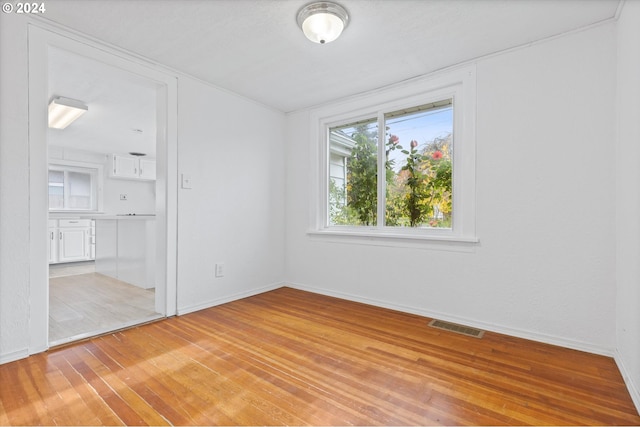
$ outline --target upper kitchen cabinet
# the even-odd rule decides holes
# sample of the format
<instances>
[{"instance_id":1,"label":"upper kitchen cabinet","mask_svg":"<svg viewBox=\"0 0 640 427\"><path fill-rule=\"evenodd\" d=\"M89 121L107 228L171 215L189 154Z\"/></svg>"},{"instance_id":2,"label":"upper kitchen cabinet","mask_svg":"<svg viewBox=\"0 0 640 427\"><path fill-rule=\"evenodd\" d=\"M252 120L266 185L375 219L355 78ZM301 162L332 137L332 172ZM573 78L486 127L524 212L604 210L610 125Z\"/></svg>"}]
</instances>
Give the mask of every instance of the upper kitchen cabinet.
<instances>
[{"instance_id":1,"label":"upper kitchen cabinet","mask_svg":"<svg viewBox=\"0 0 640 427\"><path fill-rule=\"evenodd\" d=\"M110 172L110 176L114 178L118 178L140 180L156 180L156 161L152 159L142 158L133 156L111 155L110 158L111 163Z\"/></svg>"},{"instance_id":2,"label":"upper kitchen cabinet","mask_svg":"<svg viewBox=\"0 0 640 427\"><path fill-rule=\"evenodd\" d=\"M129 157L125 156L113 155L112 160L111 176L115 177L126 178L139 178L139 159L136 157Z\"/></svg>"},{"instance_id":3,"label":"upper kitchen cabinet","mask_svg":"<svg viewBox=\"0 0 640 427\"><path fill-rule=\"evenodd\" d=\"M139 170L141 179L154 180L156 179L156 161L152 159L145 159L141 158L139 161Z\"/></svg>"}]
</instances>

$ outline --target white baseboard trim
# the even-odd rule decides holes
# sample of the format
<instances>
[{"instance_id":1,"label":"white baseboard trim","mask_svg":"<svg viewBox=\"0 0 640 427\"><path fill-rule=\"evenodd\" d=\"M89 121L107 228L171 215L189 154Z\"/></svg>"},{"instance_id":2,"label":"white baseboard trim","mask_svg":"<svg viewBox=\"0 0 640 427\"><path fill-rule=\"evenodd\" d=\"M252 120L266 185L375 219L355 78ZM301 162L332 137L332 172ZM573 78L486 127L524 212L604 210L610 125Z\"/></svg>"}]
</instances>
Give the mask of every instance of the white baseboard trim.
<instances>
[{"instance_id":1,"label":"white baseboard trim","mask_svg":"<svg viewBox=\"0 0 640 427\"><path fill-rule=\"evenodd\" d=\"M183 307L178 307L177 311L177 315L183 315L197 311L209 308L237 300L249 297L270 291L286 286L286 283L279 282L250 290L211 300L200 303L200 304Z\"/></svg>"},{"instance_id":2,"label":"white baseboard trim","mask_svg":"<svg viewBox=\"0 0 640 427\"><path fill-rule=\"evenodd\" d=\"M613 349L598 346L583 342L530 331L511 328L505 326L492 324L429 310L395 304L359 296L296 283L290 283L283 285L297 289L320 294L399 311L456 323L493 332L543 343L605 356L613 357L614 353Z\"/></svg>"},{"instance_id":3,"label":"white baseboard trim","mask_svg":"<svg viewBox=\"0 0 640 427\"><path fill-rule=\"evenodd\" d=\"M8 353L0 354L0 364L3 364L12 362L20 359L27 358L29 355L29 350L27 349L24 349L20 350Z\"/></svg>"},{"instance_id":4,"label":"white baseboard trim","mask_svg":"<svg viewBox=\"0 0 640 427\"><path fill-rule=\"evenodd\" d=\"M623 379L638 413L640 416L640 384L636 385L629 371L625 365L621 355L617 349L616 350L614 355L614 359L623 378Z\"/></svg>"}]
</instances>

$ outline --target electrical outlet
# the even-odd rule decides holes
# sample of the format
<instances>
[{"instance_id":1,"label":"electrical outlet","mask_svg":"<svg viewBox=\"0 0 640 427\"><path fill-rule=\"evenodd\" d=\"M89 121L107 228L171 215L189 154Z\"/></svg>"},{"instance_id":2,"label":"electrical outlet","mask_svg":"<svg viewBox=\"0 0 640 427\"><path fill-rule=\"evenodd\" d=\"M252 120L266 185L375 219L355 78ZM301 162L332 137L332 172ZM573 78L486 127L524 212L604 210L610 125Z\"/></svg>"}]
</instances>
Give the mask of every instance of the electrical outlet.
<instances>
[{"instance_id":1,"label":"electrical outlet","mask_svg":"<svg viewBox=\"0 0 640 427\"><path fill-rule=\"evenodd\" d=\"M127 194L120 194L120 199L121 201L125 201L128 200Z\"/></svg>"},{"instance_id":2,"label":"electrical outlet","mask_svg":"<svg viewBox=\"0 0 640 427\"><path fill-rule=\"evenodd\" d=\"M220 278L220 277L224 277L225 269L224 264L222 263L217 263L215 266L215 277Z\"/></svg>"},{"instance_id":3,"label":"electrical outlet","mask_svg":"<svg viewBox=\"0 0 640 427\"><path fill-rule=\"evenodd\" d=\"M192 187L192 183L191 176L187 174L182 174L182 188L185 189L191 189Z\"/></svg>"}]
</instances>

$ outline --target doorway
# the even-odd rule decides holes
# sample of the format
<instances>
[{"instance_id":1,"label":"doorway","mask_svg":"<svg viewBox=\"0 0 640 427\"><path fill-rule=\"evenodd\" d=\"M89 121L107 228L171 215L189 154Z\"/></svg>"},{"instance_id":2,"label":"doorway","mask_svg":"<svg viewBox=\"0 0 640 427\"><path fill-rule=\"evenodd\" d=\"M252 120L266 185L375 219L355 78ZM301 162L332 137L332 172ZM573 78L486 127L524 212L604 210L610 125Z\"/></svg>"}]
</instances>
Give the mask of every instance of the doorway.
<instances>
[{"instance_id":1,"label":"doorway","mask_svg":"<svg viewBox=\"0 0 640 427\"><path fill-rule=\"evenodd\" d=\"M157 86L154 82L116 67L55 47L48 48L48 99L53 100L72 100L89 110L62 130L49 126L47 133L48 165L49 313L49 345L53 346L164 317L164 310L155 307L164 307L163 292L155 292L155 258L147 255L155 252L156 180Z\"/></svg>"},{"instance_id":2,"label":"doorway","mask_svg":"<svg viewBox=\"0 0 640 427\"><path fill-rule=\"evenodd\" d=\"M32 26L29 30L29 52L31 195L30 222L32 226L31 327L30 354L36 353L52 346L100 334L175 314L176 218L176 157L177 85L174 77L139 63L96 43ZM83 101L90 110L74 124L61 131L48 129L46 107L52 99L58 96ZM133 176L118 175L122 159L135 161L136 170L144 163L146 173ZM48 249L35 237L44 227L47 235Z\"/></svg>"}]
</instances>

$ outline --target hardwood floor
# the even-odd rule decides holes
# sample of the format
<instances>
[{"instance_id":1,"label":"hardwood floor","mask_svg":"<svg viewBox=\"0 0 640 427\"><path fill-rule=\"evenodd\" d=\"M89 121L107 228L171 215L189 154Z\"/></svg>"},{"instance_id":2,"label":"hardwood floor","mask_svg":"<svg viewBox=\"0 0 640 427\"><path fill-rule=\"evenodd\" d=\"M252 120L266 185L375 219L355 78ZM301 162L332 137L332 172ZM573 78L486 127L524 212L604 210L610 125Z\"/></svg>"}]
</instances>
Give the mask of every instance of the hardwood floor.
<instances>
[{"instance_id":1,"label":"hardwood floor","mask_svg":"<svg viewBox=\"0 0 640 427\"><path fill-rule=\"evenodd\" d=\"M153 289L148 290L96 273L76 274L78 266L59 269L55 272L67 271L70 275L57 276L49 278L49 300L50 304L49 319L49 341L52 346L58 345L69 341L123 328L137 323L141 323L162 316L155 312L155 293Z\"/></svg>"},{"instance_id":2,"label":"hardwood floor","mask_svg":"<svg viewBox=\"0 0 640 427\"><path fill-rule=\"evenodd\" d=\"M108 335L0 366L0 424L93 425L423 425L639 425L640 420L613 359L487 332L481 340L428 327L426 318L285 288L268 293Z\"/></svg>"}]
</instances>

